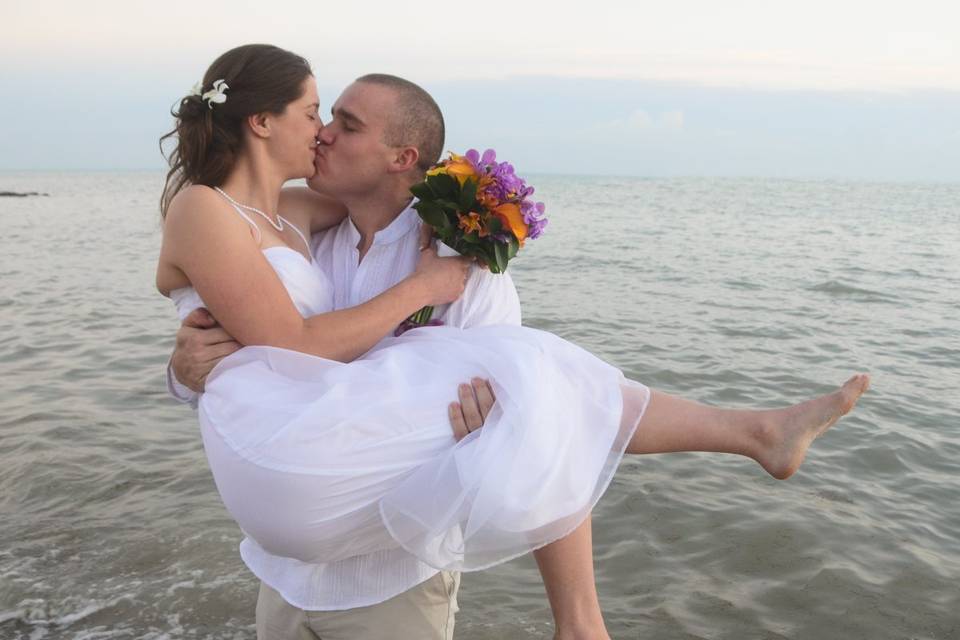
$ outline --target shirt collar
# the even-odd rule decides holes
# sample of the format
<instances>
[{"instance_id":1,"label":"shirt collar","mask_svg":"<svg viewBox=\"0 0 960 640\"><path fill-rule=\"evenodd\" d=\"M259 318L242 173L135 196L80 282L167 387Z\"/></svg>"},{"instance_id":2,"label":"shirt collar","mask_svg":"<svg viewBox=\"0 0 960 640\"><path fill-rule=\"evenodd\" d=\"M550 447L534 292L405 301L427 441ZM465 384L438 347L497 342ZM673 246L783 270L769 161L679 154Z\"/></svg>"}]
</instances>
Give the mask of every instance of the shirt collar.
<instances>
[{"instance_id":1,"label":"shirt collar","mask_svg":"<svg viewBox=\"0 0 960 640\"><path fill-rule=\"evenodd\" d=\"M419 221L419 216L413 205L417 202L417 198L413 198L407 207L385 228L375 233L373 242L373 246L393 243L406 236L410 231L414 229ZM348 217L345 222L349 240L355 248L360 242L361 236L352 220Z\"/></svg>"}]
</instances>

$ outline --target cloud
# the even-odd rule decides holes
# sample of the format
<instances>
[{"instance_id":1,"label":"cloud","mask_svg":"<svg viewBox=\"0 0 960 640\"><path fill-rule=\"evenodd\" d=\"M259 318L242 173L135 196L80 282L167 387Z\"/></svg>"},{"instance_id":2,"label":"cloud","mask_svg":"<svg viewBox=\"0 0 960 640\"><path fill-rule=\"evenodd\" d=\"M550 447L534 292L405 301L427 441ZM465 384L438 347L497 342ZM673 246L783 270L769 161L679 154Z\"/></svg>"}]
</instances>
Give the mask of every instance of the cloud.
<instances>
[{"instance_id":1,"label":"cloud","mask_svg":"<svg viewBox=\"0 0 960 640\"><path fill-rule=\"evenodd\" d=\"M660 112L655 116L643 109L636 109L624 117L618 118L598 123L592 127L593 131L620 135L665 132L679 132L683 130L685 121L684 113L679 110L672 110Z\"/></svg>"},{"instance_id":2,"label":"cloud","mask_svg":"<svg viewBox=\"0 0 960 640\"><path fill-rule=\"evenodd\" d=\"M653 117L649 115L644 109L638 109L625 118L612 121L608 124L612 127L610 128L623 129L634 131L642 131L654 128L656 123Z\"/></svg>"},{"instance_id":3,"label":"cloud","mask_svg":"<svg viewBox=\"0 0 960 640\"><path fill-rule=\"evenodd\" d=\"M669 111L661 114L659 121L660 127L667 130L674 130L678 131L684 129L684 115L682 111L676 110L674 111Z\"/></svg>"},{"instance_id":4,"label":"cloud","mask_svg":"<svg viewBox=\"0 0 960 640\"><path fill-rule=\"evenodd\" d=\"M436 82L427 85L447 116L448 150L494 147L525 175L536 172L662 176L667 175L718 175L960 181L960 133L957 116L960 111L960 92L913 92L905 94L723 89L690 85L582 78L575 83L556 77L526 77L511 80ZM84 74L32 75L23 70L0 81L0 102L17 126L0 129L0 170L124 169L163 168L156 140L171 127L170 104L196 79L189 68L182 73L150 73L140 77L112 74L110 69L92 68ZM326 112L341 86L320 86ZM69 112L69 127L50 127ZM105 91L102 87L125 87L125 91Z\"/></svg>"}]
</instances>

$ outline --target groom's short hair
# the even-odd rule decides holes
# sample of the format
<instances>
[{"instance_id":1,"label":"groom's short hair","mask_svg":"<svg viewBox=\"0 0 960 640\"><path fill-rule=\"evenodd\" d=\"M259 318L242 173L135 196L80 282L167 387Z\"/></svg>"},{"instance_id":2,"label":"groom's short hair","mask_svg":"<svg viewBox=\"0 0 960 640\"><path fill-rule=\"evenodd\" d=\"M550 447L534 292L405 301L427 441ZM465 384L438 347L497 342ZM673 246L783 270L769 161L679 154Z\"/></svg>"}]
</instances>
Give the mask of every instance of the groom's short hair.
<instances>
[{"instance_id":1,"label":"groom's short hair","mask_svg":"<svg viewBox=\"0 0 960 640\"><path fill-rule=\"evenodd\" d=\"M402 78L387 74L366 74L355 81L383 86L392 89L397 97L397 110L389 117L384 143L393 146L412 146L417 148L419 155L417 166L421 172L425 172L441 158L446 133L442 113L435 101L424 89L414 83Z\"/></svg>"}]
</instances>

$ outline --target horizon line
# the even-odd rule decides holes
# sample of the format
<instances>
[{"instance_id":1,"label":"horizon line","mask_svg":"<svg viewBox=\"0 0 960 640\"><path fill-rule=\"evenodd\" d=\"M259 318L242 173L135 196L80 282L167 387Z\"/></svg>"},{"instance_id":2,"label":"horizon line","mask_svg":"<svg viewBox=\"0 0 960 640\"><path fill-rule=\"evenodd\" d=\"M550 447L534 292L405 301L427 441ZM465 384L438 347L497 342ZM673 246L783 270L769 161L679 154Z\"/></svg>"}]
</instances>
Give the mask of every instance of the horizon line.
<instances>
[{"instance_id":1,"label":"horizon line","mask_svg":"<svg viewBox=\"0 0 960 640\"><path fill-rule=\"evenodd\" d=\"M528 171L524 175L557 178L607 178L649 180L771 180L789 182L829 182L863 184L889 184L960 185L960 178L885 178L858 176L824 175L797 175L791 176L752 174L671 174L667 175L600 173L570 173L543 171ZM57 174L155 174L162 177L168 169L160 168L9 168L0 167L0 177L18 174L48 175ZM287 182L294 182L306 178L296 178Z\"/></svg>"}]
</instances>

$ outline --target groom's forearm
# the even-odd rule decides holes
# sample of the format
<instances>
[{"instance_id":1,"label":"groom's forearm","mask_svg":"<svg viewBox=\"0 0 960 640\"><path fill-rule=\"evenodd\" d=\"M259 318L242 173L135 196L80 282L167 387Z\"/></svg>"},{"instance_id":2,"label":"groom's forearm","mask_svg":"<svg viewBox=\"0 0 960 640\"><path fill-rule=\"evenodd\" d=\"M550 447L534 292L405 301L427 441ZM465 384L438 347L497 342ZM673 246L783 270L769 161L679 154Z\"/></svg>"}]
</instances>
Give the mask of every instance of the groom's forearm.
<instances>
[{"instance_id":1,"label":"groom's forearm","mask_svg":"<svg viewBox=\"0 0 960 640\"><path fill-rule=\"evenodd\" d=\"M182 401L192 401L196 398L189 392L198 393L203 391L206 378L219 361L239 349L241 345L228 333L203 309L193 311L186 319L177 333L175 347L168 366L168 389L173 396Z\"/></svg>"},{"instance_id":2,"label":"groom's forearm","mask_svg":"<svg viewBox=\"0 0 960 640\"><path fill-rule=\"evenodd\" d=\"M521 325L521 312L519 299L511 277L506 274L492 274L487 270L474 269L468 282L463 296L449 307L444 316L444 324L466 329L494 325ZM461 384L458 389L458 401L449 404L449 417L455 439L460 440L483 426L495 400L495 394L488 380L473 379L470 384Z\"/></svg>"},{"instance_id":3,"label":"groom's forearm","mask_svg":"<svg viewBox=\"0 0 960 640\"><path fill-rule=\"evenodd\" d=\"M177 379L172 367L172 358L167 362L166 373L166 383L168 393L176 400L182 403L189 404L195 408L198 398L198 394L182 383Z\"/></svg>"}]
</instances>

